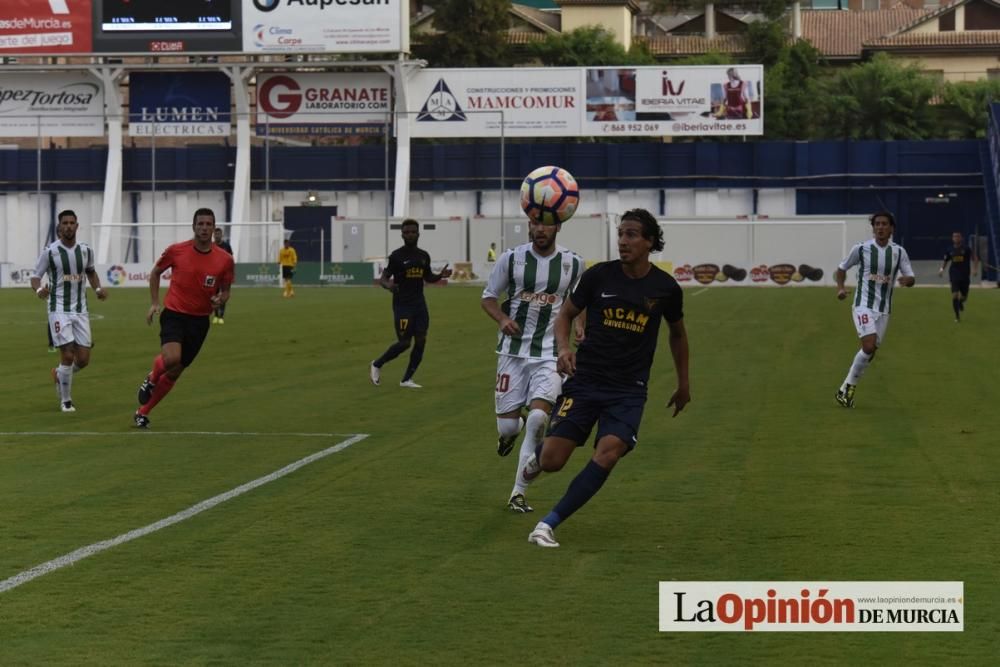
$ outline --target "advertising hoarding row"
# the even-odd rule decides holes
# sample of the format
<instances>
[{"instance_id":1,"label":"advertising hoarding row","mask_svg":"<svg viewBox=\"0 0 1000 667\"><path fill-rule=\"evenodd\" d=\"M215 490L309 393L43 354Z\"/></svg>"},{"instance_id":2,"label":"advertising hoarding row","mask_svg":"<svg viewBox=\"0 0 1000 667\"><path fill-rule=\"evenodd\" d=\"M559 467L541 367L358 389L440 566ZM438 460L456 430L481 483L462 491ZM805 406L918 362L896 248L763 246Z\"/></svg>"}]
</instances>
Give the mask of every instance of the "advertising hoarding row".
<instances>
[{"instance_id":1,"label":"advertising hoarding row","mask_svg":"<svg viewBox=\"0 0 1000 667\"><path fill-rule=\"evenodd\" d=\"M671 136L750 135L763 133L763 68L759 65L599 68L430 69L417 72L409 81L411 109L393 109L393 81L387 73L288 72L257 75L256 133L261 136L318 135L382 135L393 119L410 122L412 136L421 138L599 136ZM223 72L134 72L129 79L129 131L132 136L229 136L232 106L230 81ZM0 74L0 136L100 136L103 132L104 93L99 80L86 73Z\"/></svg>"},{"instance_id":2,"label":"advertising hoarding row","mask_svg":"<svg viewBox=\"0 0 1000 667\"><path fill-rule=\"evenodd\" d=\"M4 0L0 5L0 54L63 54L167 52L242 52L246 53L317 52L350 53L378 52L393 53L409 49L404 42L403 20L408 20L408 0Z\"/></svg>"}]
</instances>

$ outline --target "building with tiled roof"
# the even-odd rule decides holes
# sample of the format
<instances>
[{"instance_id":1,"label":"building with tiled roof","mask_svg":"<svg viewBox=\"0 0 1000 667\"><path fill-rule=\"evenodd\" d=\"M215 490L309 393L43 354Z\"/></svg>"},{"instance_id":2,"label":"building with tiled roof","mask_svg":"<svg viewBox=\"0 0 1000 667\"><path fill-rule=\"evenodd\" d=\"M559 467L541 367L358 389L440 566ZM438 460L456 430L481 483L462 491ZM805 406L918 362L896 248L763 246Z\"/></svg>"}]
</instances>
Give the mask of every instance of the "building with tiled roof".
<instances>
[{"instance_id":1,"label":"building with tiled roof","mask_svg":"<svg viewBox=\"0 0 1000 667\"><path fill-rule=\"evenodd\" d=\"M926 11L903 5L890 9L882 9L871 11L842 11L802 10L801 15L801 37L807 40L830 61L860 61L863 56L863 47L864 43L890 33L924 15Z\"/></svg>"}]
</instances>

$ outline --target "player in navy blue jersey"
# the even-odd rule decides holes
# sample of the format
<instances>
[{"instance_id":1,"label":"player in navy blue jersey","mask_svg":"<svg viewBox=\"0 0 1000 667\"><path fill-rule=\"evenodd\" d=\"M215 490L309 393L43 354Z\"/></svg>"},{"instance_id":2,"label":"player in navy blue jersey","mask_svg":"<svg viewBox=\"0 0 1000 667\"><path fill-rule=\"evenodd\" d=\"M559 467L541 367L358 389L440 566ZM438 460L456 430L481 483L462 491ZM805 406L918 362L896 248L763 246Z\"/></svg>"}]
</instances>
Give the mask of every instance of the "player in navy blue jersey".
<instances>
[{"instance_id":1,"label":"player in navy blue jersey","mask_svg":"<svg viewBox=\"0 0 1000 667\"><path fill-rule=\"evenodd\" d=\"M960 314L964 309L964 304L967 299L970 286L972 263L978 261L973 251L965 242L961 233L956 231L952 235L952 245L945 253L942 266L939 270L939 276L943 275L945 268L948 268L952 295L952 305L955 316L955 322L960 322Z\"/></svg>"},{"instance_id":2,"label":"player in navy blue jersey","mask_svg":"<svg viewBox=\"0 0 1000 667\"><path fill-rule=\"evenodd\" d=\"M688 339L683 321L682 292L674 278L649 262L649 254L664 249L663 234L656 219L645 209L633 209L624 213L618 228L619 260L600 263L587 270L559 312L555 325L558 370L572 377L564 382L545 440L521 472L527 481L541 473L561 470L576 448L586 443L596 423L595 451L585 468L572 480L564 496L529 535L529 542L544 547L558 547L553 530L593 497L603 484L618 461L636 446L661 319L667 322L670 346L677 377L677 388L667 404L676 416L690 401L688 370ZM586 310L585 338L576 353L569 345L572 319Z\"/></svg>"},{"instance_id":3,"label":"player in navy blue jersey","mask_svg":"<svg viewBox=\"0 0 1000 667\"><path fill-rule=\"evenodd\" d=\"M439 274L431 271L431 258L427 252L417 247L420 225L415 219L407 219L402 222L401 231L404 245L392 252L379 280L381 286L393 293L393 313L397 342L393 344L377 359L370 364L370 381L377 387L380 383L380 373L382 366L407 350L413 341L414 345L410 355L408 366L400 383L400 387L421 388L412 378L423 358L429 324L429 315L423 289L425 281L432 283L451 276L452 272L447 263Z\"/></svg>"}]
</instances>

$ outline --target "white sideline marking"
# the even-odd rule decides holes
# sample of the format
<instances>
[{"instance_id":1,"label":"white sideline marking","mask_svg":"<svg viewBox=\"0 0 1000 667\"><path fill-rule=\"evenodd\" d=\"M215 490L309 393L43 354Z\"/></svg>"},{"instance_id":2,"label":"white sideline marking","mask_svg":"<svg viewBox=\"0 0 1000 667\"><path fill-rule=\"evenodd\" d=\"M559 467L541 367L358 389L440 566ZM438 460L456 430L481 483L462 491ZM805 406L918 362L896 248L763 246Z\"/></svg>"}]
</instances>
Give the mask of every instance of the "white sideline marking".
<instances>
[{"instance_id":1,"label":"white sideline marking","mask_svg":"<svg viewBox=\"0 0 1000 667\"><path fill-rule=\"evenodd\" d=\"M73 431L69 432L49 431L0 432L0 436L121 436L125 435L138 436L173 435L245 436L249 437L264 436L321 437L326 438L349 435L340 433L300 433L278 432L223 432L201 431L158 431L132 429L125 431Z\"/></svg>"},{"instance_id":2,"label":"white sideline marking","mask_svg":"<svg viewBox=\"0 0 1000 667\"><path fill-rule=\"evenodd\" d=\"M705 292L709 290L711 288L707 287L703 287L702 289L698 291L691 294L689 295L691 296L695 296Z\"/></svg>"},{"instance_id":3,"label":"white sideline marking","mask_svg":"<svg viewBox=\"0 0 1000 667\"><path fill-rule=\"evenodd\" d=\"M111 548L144 536L185 520L254 489L280 478L316 461L335 453L339 452L368 437L368 434L356 434L342 442L298 460L276 471L194 505L182 511L141 528L130 531L113 538L89 545L36 566L0 582L0 594L39 577Z\"/></svg>"}]
</instances>

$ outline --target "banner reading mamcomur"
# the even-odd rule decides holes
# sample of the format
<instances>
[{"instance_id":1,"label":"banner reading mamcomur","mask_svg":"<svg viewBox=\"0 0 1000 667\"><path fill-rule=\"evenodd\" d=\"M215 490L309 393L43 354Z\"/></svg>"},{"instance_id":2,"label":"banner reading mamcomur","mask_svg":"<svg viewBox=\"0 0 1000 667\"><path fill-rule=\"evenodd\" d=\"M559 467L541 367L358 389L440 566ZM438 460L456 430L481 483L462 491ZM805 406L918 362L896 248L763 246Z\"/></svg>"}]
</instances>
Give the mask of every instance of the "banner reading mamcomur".
<instances>
[{"instance_id":1,"label":"banner reading mamcomur","mask_svg":"<svg viewBox=\"0 0 1000 667\"><path fill-rule=\"evenodd\" d=\"M408 49L408 45L402 44L402 23L404 15L408 16L408 6L402 7L409 0L243 0L243 52L396 52Z\"/></svg>"},{"instance_id":2,"label":"banner reading mamcomur","mask_svg":"<svg viewBox=\"0 0 1000 667\"><path fill-rule=\"evenodd\" d=\"M130 74L129 97L129 132L131 136L181 136L186 137L229 136L231 132L230 115L230 81L227 75L221 72L134 72Z\"/></svg>"},{"instance_id":3,"label":"banner reading mamcomur","mask_svg":"<svg viewBox=\"0 0 1000 667\"><path fill-rule=\"evenodd\" d=\"M0 5L0 53L89 53L92 48L92 0L4 0Z\"/></svg>"},{"instance_id":4,"label":"banner reading mamcomur","mask_svg":"<svg viewBox=\"0 0 1000 667\"><path fill-rule=\"evenodd\" d=\"M369 73L348 74L326 73L287 73L259 76L257 89L258 107L256 131L257 135L346 134L382 134L386 126L391 102L391 80L387 74Z\"/></svg>"},{"instance_id":5,"label":"banner reading mamcomur","mask_svg":"<svg viewBox=\"0 0 1000 667\"><path fill-rule=\"evenodd\" d=\"M73 136L102 136L104 132L104 101L103 88L99 80L87 73L62 73L0 74L0 136L15 137L33 137L38 135Z\"/></svg>"},{"instance_id":6,"label":"banner reading mamcomur","mask_svg":"<svg viewBox=\"0 0 1000 667\"><path fill-rule=\"evenodd\" d=\"M763 134L763 68L759 65L718 66L595 68L425 69L411 79L409 95L413 137L650 136L756 135Z\"/></svg>"}]
</instances>

